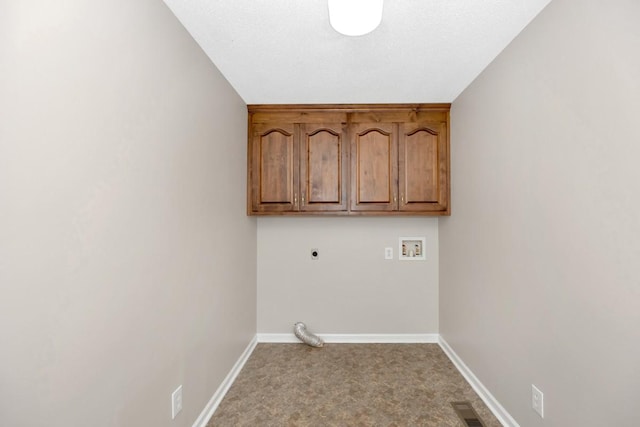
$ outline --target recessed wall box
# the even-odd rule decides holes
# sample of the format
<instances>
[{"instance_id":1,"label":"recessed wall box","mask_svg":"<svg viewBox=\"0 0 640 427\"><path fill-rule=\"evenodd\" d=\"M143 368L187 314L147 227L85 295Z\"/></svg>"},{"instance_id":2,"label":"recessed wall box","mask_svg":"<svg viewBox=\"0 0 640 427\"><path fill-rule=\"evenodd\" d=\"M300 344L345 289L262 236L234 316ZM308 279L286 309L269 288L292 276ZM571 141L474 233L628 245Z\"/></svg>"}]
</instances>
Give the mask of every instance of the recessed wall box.
<instances>
[{"instance_id":1,"label":"recessed wall box","mask_svg":"<svg viewBox=\"0 0 640 427\"><path fill-rule=\"evenodd\" d=\"M426 237L399 237L399 249L398 251L399 255L398 260L426 260L425 250L426 242Z\"/></svg>"}]
</instances>

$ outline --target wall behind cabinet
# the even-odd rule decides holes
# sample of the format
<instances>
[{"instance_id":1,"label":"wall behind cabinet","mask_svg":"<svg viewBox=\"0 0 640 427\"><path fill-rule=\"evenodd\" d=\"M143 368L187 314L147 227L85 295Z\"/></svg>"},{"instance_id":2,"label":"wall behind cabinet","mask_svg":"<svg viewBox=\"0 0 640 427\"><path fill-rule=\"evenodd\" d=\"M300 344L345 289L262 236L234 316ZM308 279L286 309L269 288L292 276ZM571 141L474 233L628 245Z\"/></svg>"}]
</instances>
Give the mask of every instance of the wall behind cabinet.
<instances>
[{"instance_id":1,"label":"wall behind cabinet","mask_svg":"<svg viewBox=\"0 0 640 427\"><path fill-rule=\"evenodd\" d=\"M289 333L295 321L304 321L314 332L352 334L380 333L393 334L438 333L438 218L355 218L261 217L258 222L258 333ZM427 240L426 249L426 261L398 261L398 240L399 236L425 236ZM384 249L388 246L394 247L394 260L384 260ZM319 248L320 258L314 261L310 257L310 248Z\"/></svg>"}]
</instances>

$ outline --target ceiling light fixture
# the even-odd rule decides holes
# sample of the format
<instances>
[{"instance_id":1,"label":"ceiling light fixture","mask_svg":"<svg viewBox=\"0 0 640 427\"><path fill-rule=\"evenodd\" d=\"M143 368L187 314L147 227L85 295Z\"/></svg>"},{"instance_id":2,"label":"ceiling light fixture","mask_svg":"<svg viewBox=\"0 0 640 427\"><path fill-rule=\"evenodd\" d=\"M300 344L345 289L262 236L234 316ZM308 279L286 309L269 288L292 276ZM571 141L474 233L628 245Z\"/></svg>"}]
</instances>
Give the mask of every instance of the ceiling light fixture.
<instances>
[{"instance_id":1,"label":"ceiling light fixture","mask_svg":"<svg viewBox=\"0 0 640 427\"><path fill-rule=\"evenodd\" d=\"M328 0L329 16L331 26L338 32L344 35L351 36L360 36L371 32L377 28L382 21L383 0Z\"/></svg>"}]
</instances>

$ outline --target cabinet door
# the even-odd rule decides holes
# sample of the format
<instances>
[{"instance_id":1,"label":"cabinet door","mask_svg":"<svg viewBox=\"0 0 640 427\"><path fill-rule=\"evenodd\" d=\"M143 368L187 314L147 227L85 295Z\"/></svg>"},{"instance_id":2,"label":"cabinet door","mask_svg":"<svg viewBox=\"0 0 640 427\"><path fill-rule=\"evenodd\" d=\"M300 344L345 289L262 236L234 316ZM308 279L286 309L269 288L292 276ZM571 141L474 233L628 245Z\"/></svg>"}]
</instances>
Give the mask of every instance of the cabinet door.
<instances>
[{"instance_id":1,"label":"cabinet door","mask_svg":"<svg viewBox=\"0 0 640 427\"><path fill-rule=\"evenodd\" d=\"M391 211L397 209L397 174L398 170L397 131L397 125L390 123L355 123L350 126L351 156L351 211Z\"/></svg>"},{"instance_id":2,"label":"cabinet door","mask_svg":"<svg viewBox=\"0 0 640 427\"><path fill-rule=\"evenodd\" d=\"M294 211L298 209L297 191L298 185L298 149L295 134L294 124L271 124L269 125L255 125L253 129L250 148L251 156L251 186L252 212L281 212Z\"/></svg>"},{"instance_id":3,"label":"cabinet door","mask_svg":"<svg viewBox=\"0 0 640 427\"><path fill-rule=\"evenodd\" d=\"M400 198L399 211L448 212L449 187L448 182L448 143L446 123L436 122L432 123L400 123L399 142L399 188Z\"/></svg>"},{"instance_id":4,"label":"cabinet door","mask_svg":"<svg viewBox=\"0 0 640 427\"><path fill-rule=\"evenodd\" d=\"M305 211L346 211L347 207L346 180L346 148L344 144L344 138L343 125L339 123L328 124L315 123L300 125L301 144L300 155L300 195L301 199L300 210Z\"/></svg>"}]
</instances>

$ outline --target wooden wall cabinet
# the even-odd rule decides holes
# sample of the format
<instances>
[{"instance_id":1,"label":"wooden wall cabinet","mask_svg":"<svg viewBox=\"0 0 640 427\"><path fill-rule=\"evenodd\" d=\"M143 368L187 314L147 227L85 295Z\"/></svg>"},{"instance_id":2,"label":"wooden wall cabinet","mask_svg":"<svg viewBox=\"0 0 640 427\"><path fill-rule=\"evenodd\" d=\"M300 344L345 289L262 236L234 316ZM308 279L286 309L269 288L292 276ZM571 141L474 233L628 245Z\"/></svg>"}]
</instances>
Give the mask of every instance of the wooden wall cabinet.
<instances>
[{"instance_id":1,"label":"wooden wall cabinet","mask_svg":"<svg viewBox=\"0 0 640 427\"><path fill-rule=\"evenodd\" d=\"M347 166L347 153L342 120L324 123L325 115L306 115L302 124L302 118L296 119L275 115L263 118L262 122L250 124L249 153L249 214L265 215L269 214L347 212L347 190L346 186Z\"/></svg>"},{"instance_id":2,"label":"wooden wall cabinet","mask_svg":"<svg viewBox=\"0 0 640 427\"><path fill-rule=\"evenodd\" d=\"M449 215L449 104L404 104L400 105L279 105L249 106L248 215Z\"/></svg>"}]
</instances>

